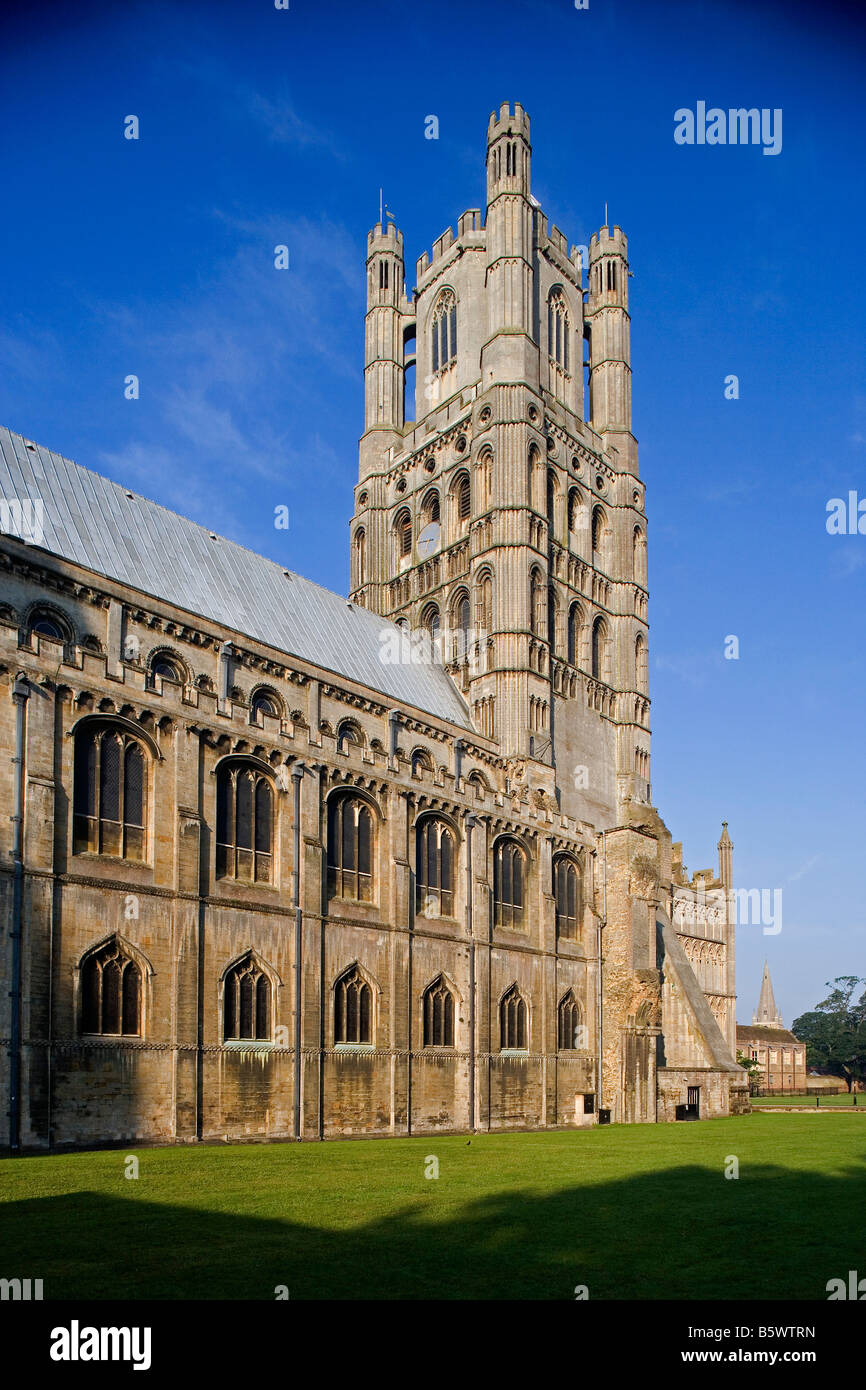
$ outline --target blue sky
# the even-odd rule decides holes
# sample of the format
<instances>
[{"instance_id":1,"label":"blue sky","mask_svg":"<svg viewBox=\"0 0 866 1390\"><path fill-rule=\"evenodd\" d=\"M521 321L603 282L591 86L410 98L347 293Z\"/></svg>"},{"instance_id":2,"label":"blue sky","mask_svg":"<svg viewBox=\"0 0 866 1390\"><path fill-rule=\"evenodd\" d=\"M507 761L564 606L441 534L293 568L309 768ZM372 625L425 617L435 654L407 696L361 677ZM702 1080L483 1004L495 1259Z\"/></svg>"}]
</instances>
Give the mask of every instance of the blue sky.
<instances>
[{"instance_id":1,"label":"blue sky","mask_svg":"<svg viewBox=\"0 0 866 1390\"><path fill-rule=\"evenodd\" d=\"M866 970L866 914L860 882L864 855L864 595L866 535L828 536L825 504L853 489L866 499L866 383L864 379L864 29L854 10L831 6L593 0L585 12L562 0L358 6L293 0L287 13L262 0L4 8L0 46L0 104L4 205L0 230L0 422L340 591L348 586L347 533L361 427L365 234L377 217L380 185L405 237L410 288L415 259L465 208L482 205L486 118L504 100L520 100L532 117L534 195L572 242L584 243L608 214L630 237L634 427L648 491L654 798L692 870L714 864L721 819L729 820L738 885L783 890L783 930L776 936L746 925L738 932L739 1019L750 1020L766 954L787 1023L823 996L825 979ZM783 151L674 144L674 110L706 105L783 109ZM275 244L290 247L290 270L273 269ZM122 138L126 115L140 117L140 140ZM273 529L276 505L289 505L290 530ZM140 377L140 400L123 398L127 373ZM724 399L724 377L739 376L739 400ZM426 115L438 115L440 139L424 140ZM739 637L739 660L724 659L729 634Z\"/></svg>"}]
</instances>

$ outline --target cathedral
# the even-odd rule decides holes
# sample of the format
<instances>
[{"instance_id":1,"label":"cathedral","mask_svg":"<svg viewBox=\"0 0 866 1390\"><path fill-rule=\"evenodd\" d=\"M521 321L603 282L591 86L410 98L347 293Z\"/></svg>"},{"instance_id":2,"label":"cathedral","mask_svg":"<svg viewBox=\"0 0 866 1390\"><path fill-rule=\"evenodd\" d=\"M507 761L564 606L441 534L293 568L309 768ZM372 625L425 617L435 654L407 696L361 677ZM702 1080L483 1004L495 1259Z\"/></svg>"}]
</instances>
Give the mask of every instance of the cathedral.
<instances>
[{"instance_id":1,"label":"cathedral","mask_svg":"<svg viewBox=\"0 0 866 1390\"><path fill-rule=\"evenodd\" d=\"M365 417L350 533L349 598L330 592L37 443L0 429L0 790L9 812L0 825L0 1101L13 1151L115 1143L315 1139L565 1127L725 1116L748 1109L748 1082L737 1064L732 842L724 825L716 868L691 875L651 799L646 507L631 419L628 240L618 226L600 228L584 256L547 217L531 192L530 120L521 105L491 114L486 139L486 208L468 210L417 260L414 291L407 295L402 233L389 220L370 231L366 246Z\"/></svg>"}]
</instances>

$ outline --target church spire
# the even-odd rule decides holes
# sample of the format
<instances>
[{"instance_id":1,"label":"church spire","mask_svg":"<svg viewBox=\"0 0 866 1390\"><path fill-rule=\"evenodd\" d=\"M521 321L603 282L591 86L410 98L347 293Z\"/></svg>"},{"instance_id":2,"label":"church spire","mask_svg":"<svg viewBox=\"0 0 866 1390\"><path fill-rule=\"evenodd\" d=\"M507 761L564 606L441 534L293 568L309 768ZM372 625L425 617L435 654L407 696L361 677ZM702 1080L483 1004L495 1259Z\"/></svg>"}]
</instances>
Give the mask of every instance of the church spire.
<instances>
[{"instance_id":1,"label":"church spire","mask_svg":"<svg viewBox=\"0 0 866 1390\"><path fill-rule=\"evenodd\" d=\"M768 964L765 960L760 996L757 1009L753 1015L753 1025L759 1025L771 1027L783 1027L783 1021L775 1002Z\"/></svg>"}]
</instances>

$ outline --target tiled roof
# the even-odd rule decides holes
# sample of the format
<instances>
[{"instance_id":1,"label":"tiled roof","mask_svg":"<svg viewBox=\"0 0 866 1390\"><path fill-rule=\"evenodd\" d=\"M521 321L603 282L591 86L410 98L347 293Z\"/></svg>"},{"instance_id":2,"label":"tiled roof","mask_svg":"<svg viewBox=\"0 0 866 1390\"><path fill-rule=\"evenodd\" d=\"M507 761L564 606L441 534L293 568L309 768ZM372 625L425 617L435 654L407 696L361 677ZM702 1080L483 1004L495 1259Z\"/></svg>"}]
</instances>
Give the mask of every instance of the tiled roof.
<instances>
[{"instance_id":1,"label":"tiled roof","mask_svg":"<svg viewBox=\"0 0 866 1390\"><path fill-rule=\"evenodd\" d=\"M759 1025L738 1025L736 1031L738 1041L766 1042L777 1045L789 1044L798 1044L799 1040L788 1030L784 1028Z\"/></svg>"},{"instance_id":2,"label":"tiled roof","mask_svg":"<svg viewBox=\"0 0 866 1390\"><path fill-rule=\"evenodd\" d=\"M392 701L415 707L466 728L472 728L469 710L445 669L433 664L382 661L389 645L382 637L397 630L389 621L325 589L90 470L0 427L0 499L43 499L44 533L37 547L276 649L368 687Z\"/></svg>"}]
</instances>

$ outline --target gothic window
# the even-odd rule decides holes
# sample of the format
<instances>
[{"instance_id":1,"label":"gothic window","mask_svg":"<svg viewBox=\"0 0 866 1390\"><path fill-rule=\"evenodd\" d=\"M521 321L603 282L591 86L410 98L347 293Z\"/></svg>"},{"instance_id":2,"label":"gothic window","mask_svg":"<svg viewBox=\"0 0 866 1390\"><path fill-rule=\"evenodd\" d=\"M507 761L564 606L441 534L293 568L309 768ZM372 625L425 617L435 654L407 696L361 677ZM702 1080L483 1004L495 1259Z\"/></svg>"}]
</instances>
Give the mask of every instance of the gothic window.
<instances>
[{"instance_id":1,"label":"gothic window","mask_svg":"<svg viewBox=\"0 0 866 1390\"><path fill-rule=\"evenodd\" d=\"M605 669L606 661L607 630L604 619L600 616L595 619L592 628L591 659L591 673L594 679L604 682L607 674Z\"/></svg>"},{"instance_id":2,"label":"gothic window","mask_svg":"<svg viewBox=\"0 0 866 1390\"><path fill-rule=\"evenodd\" d=\"M441 974L426 990L423 996L423 1047L454 1047L454 997Z\"/></svg>"},{"instance_id":3,"label":"gothic window","mask_svg":"<svg viewBox=\"0 0 866 1390\"><path fill-rule=\"evenodd\" d=\"M580 1050L586 1046L583 1036L582 1016L580 1006L574 995L570 989L560 1001L558 1009L558 1047L559 1051Z\"/></svg>"},{"instance_id":4,"label":"gothic window","mask_svg":"<svg viewBox=\"0 0 866 1390\"><path fill-rule=\"evenodd\" d=\"M506 993L500 1003L500 1045L502 1050L527 1050L527 1005L515 983Z\"/></svg>"},{"instance_id":5,"label":"gothic window","mask_svg":"<svg viewBox=\"0 0 866 1390\"><path fill-rule=\"evenodd\" d=\"M459 526L470 518L471 510L471 489L469 477L465 474L461 474L454 487L454 495L456 518Z\"/></svg>"},{"instance_id":6,"label":"gothic window","mask_svg":"<svg viewBox=\"0 0 866 1390\"><path fill-rule=\"evenodd\" d=\"M577 666L580 662L580 644L582 625L582 612L579 604L573 602L569 608L568 625L568 660L571 665Z\"/></svg>"},{"instance_id":7,"label":"gothic window","mask_svg":"<svg viewBox=\"0 0 866 1390\"><path fill-rule=\"evenodd\" d=\"M429 816L416 827L416 912L420 915L454 917L455 867L455 840L453 832L444 822Z\"/></svg>"},{"instance_id":8,"label":"gothic window","mask_svg":"<svg viewBox=\"0 0 866 1390\"><path fill-rule=\"evenodd\" d=\"M336 733L337 749L342 753L348 753L351 747L362 748L364 741L362 733L355 720L342 720L337 728Z\"/></svg>"},{"instance_id":9,"label":"gothic window","mask_svg":"<svg viewBox=\"0 0 866 1390\"><path fill-rule=\"evenodd\" d=\"M469 596L465 590L461 590L456 597L452 608L453 636L453 659L462 660L466 658L470 641L471 614Z\"/></svg>"},{"instance_id":10,"label":"gothic window","mask_svg":"<svg viewBox=\"0 0 866 1390\"><path fill-rule=\"evenodd\" d=\"M544 623L545 591L541 571L535 566L530 573L530 621L532 633L537 636L544 636Z\"/></svg>"},{"instance_id":11,"label":"gothic window","mask_svg":"<svg viewBox=\"0 0 866 1390\"><path fill-rule=\"evenodd\" d=\"M570 532L574 532L578 531L580 527L581 509L581 496L578 489L572 488L569 493L568 504L568 528Z\"/></svg>"},{"instance_id":12,"label":"gothic window","mask_svg":"<svg viewBox=\"0 0 866 1390\"><path fill-rule=\"evenodd\" d=\"M153 685L154 677L158 677L163 681L170 681L179 684L183 684L184 678L183 668L178 660L165 652L159 651L151 655L148 667L148 684Z\"/></svg>"},{"instance_id":13,"label":"gothic window","mask_svg":"<svg viewBox=\"0 0 866 1390\"><path fill-rule=\"evenodd\" d=\"M473 788L477 799L481 799L485 794L488 788L486 780L481 772L476 770L469 774L467 781L469 786Z\"/></svg>"},{"instance_id":14,"label":"gothic window","mask_svg":"<svg viewBox=\"0 0 866 1390\"><path fill-rule=\"evenodd\" d=\"M332 796L328 803L328 882L329 896L362 901L372 901L374 881L373 867L374 849L374 828L372 810L362 799L346 794Z\"/></svg>"},{"instance_id":15,"label":"gothic window","mask_svg":"<svg viewBox=\"0 0 866 1390\"><path fill-rule=\"evenodd\" d=\"M648 675L647 646L641 633L635 638L635 674L637 689L642 693L646 693L648 686Z\"/></svg>"},{"instance_id":16,"label":"gothic window","mask_svg":"<svg viewBox=\"0 0 866 1390\"><path fill-rule=\"evenodd\" d=\"M81 1032L85 1034L120 1035L139 1036L141 1029L141 973L137 965L123 948L116 937L107 943L88 954L81 965L80 978L81 1002Z\"/></svg>"},{"instance_id":17,"label":"gothic window","mask_svg":"<svg viewBox=\"0 0 866 1390\"><path fill-rule=\"evenodd\" d=\"M492 484L492 465L493 457L490 449L486 448L479 456L476 469L477 506L479 511L487 508L490 504Z\"/></svg>"},{"instance_id":18,"label":"gothic window","mask_svg":"<svg viewBox=\"0 0 866 1390\"><path fill-rule=\"evenodd\" d=\"M548 350L550 359L566 374L569 370L569 318L565 299L561 291L556 290L551 293L548 303Z\"/></svg>"},{"instance_id":19,"label":"gothic window","mask_svg":"<svg viewBox=\"0 0 866 1390\"><path fill-rule=\"evenodd\" d=\"M553 870L553 890L555 902L556 928L559 938L574 939L579 935L580 913L580 876L576 863L565 855L554 859Z\"/></svg>"},{"instance_id":20,"label":"gothic window","mask_svg":"<svg viewBox=\"0 0 866 1390\"><path fill-rule=\"evenodd\" d=\"M362 587L366 581L366 530L362 527L356 531L354 540L355 556L355 565L356 587Z\"/></svg>"},{"instance_id":21,"label":"gothic window","mask_svg":"<svg viewBox=\"0 0 866 1390\"><path fill-rule=\"evenodd\" d=\"M591 540L594 563L597 557L601 557L603 548L604 530L604 526L605 518L603 509L598 506L593 509L591 531Z\"/></svg>"},{"instance_id":22,"label":"gothic window","mask_svg":"<svg viewBox=\"0 0 866 1390\"><path fill-rule=\"evenodd\" d=\"M445 290L439 297L433 314L432 331L432 367L434 373L444 370L456 360L457 350L457 313L455 296L451 290Z\"/></svg>"},{"instance_id":23,"label":"gothic window","mask_svg":"<svg viewBox=\"0 0 866 1390\"><path fill-rule=\"evenodd\" d=\"M243 762L221 763L217 772L216 875L220 878L230 878L248 882L271 883L273 879L274 798L270 777L256 767Z\"/></svg>"},{"instance_id":24,"label":"gothic window","mask_svg":"<svg viewBox=\"0 0 866 1390\"><path fill-rule=\"evenodd\" d=\"M408 509L402 509L395 521L395 531L397 538L398 556L402 558L411 554L412 544L412 528L411 517Z\"/></svg>"},{"instance_id":25,"label":"gothic window","mask_svg":"<svg viewBox=\"0 0 866 1390\"><path fill-rule=\"evenodd\" d=\"M259 726L263 724L263 717L280 718L280 707L277 697L269 691L264 689L259 689L253 693L250 704L250 722Z\"/></svg>"},{"instance_id":26,"label":"gothic window","mask_svg":"<svg viewBox=\"0 0 866 1390\"><path fill-rule=\"evenodd\" d=\"M515 840L501 839L496 844L494 850L494 925L522 929L524 917L525 897L526 857L522 848Z\"/></svg>"},{"instance_id":27,"label":"gothic window","mask_svg":"<svg viewBox=\"0 0 866 1390\"><path fill-rule=\"evenodd\" d=\"M76 733L73 803L74 817L74 853L91 852L141 861L145 856L145 822L147 779L147 762L143 746L135 737L116 727L87 724Z\"/></svg>"},{"instance_id":28,"label":"gothic window","mask_svg":"<svg viewBox=\"0 0 866 1390\"><path fill-rule=\"evenodd\" d=\"M389 265L388 261L383 259L379 263L379 286L380 290L387 290L389 286Z\"/></svg>"},{"instance_id":29,"label":"gothic window","mask_svg":"<svg viewBox=\"0 0 866 1390\"><path fill-rule=\"evenodd\" d=\"M249 953L245 958L230 968L224 979L224 1040L271 1040L271 981L258 964L253 954Z\"/></svg>"},{"instance_id":30,"label":"gothic window","mask_svg":"<svg viewBox=\"0 0 866 1390\"><path fill-rule=\"evenodd\" d=\"M440 627L440 617L439 610L436 604L428 604L422 614L422 626L428 635L431 651L431 659L437 659L439 651Z\"/></svg>"},{"instance_id":31,"label":"gothic window","mask_svg":"<svg viewBox=\"0 0 866 1390\"><path fill-rule=\"evenodd\" d=\"M646 539L640 526L635 526L633 534L633 576L636 583L646 585Z\"/></svg>"},{"instance_id":32,"label":"gothic window","mask_svg":"<svg viewBox=\"0 0 866 1390\"><path fill-rule=\"evenodd\" d=\"M493 626L493 587L492 578L489 572L485 570L479 578L476 591L477 599L477 625L482 634L491 634Z\"/></svg>"},{"instance_id":33,"label":"gothic window","mask_svg":"<svg viewBox=\"0 0 866 1390\"><path fill-rule=\"evenodd\" d=\"M371 1044L373 1030L372 1007L373 1003L371 986L362 976L357 966L353 966L338 979L335 986L334 1013L334 1043Z\"/></svg>"},{"instance_id":34,"label":"gothic window","mask_svg":"<svg viewBox=\"0 0 866 1390\"><path fill-rule=\"evenodd\" d=\"M549 534L552 539L555 535L555 519L556 487L555 478L552 471L548 469L547 478L546 499L548 524Z\"/></svg>"}]
</instances>

